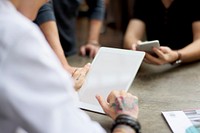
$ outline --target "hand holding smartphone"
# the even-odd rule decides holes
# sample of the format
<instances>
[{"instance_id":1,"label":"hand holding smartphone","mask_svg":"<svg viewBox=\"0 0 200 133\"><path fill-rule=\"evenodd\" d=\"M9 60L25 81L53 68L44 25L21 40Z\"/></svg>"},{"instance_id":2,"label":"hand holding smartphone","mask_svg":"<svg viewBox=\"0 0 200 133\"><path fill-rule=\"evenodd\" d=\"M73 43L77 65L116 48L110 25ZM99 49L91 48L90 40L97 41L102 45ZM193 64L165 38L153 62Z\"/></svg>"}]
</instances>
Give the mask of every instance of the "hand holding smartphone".
<instances>
[{"instance_id":1,"label":"hand holding smartphone","mask_svg":"<svg viewBox=\"0 0 200 133\"><path fill-rule=\"evenodd\" d=\"M152 40L154 41L149 41L141 42L141 43L137 45L136 50L141 51L142 51L146 52L150 54L154 54L154 53L153 49L152 51L153 47L159 48L160 46L160 44L158 40Z\"/></svg>"}]
</instances>

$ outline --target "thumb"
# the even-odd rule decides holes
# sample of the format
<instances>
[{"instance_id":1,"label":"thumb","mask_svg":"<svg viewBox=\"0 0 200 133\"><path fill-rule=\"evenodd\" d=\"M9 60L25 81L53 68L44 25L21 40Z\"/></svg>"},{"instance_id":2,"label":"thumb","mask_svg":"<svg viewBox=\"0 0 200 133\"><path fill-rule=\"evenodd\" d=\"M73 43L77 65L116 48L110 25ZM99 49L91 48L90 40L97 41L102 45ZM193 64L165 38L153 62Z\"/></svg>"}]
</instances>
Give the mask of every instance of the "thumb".
<instances>
[{"instance_id":1,"label":"thumb","mask_svg":"<svg viewBox=\"0 0 200 133\"><path fill-rule=\"evenodd\" d=\"M143 41L139 40L138 39L137 44L141 44L142 42Z\"/></svg>"},{"instance_id":2,"label":"thumb","mask_svg":"<svg viewBox=\"0 0 200 133\"><path fill-rule=\"evenodd\" d=\"M84 46L81 46L80 51L80 55L85 56L86 55L85 48Z\"/></svg>"},{"instance_id":3,"label":"thumb","mask_svg":"<svg viewBox=\"0 0 200 133\"><path fill-rule=\"evenodd\" d=\"M138 44L134 43L132 45L132 50L135 50L133 51L137 50L137 45Z\"/></svg>"},{"instance_id":4,"label":"thumb","mask_svg":"<svg viewBox=\"0 0 200 133\"><path fill-rule=\"evenodd\" d=\"M97 99L100 105L106 114L109 110L109 105L104 99L102 96L96 95L96 99Z\"/></svg>"},{"instance_id":5,"label":"thumb","mask_svg":"<svg viewBox=\"0 0 200 133\"><path fill-rule=\"evenodd\" d=\"M88 63L83 67L82 71L85 73L87 73L89 70L91 66L91 65L92 64Z\"/></svg>"}]
</instances>

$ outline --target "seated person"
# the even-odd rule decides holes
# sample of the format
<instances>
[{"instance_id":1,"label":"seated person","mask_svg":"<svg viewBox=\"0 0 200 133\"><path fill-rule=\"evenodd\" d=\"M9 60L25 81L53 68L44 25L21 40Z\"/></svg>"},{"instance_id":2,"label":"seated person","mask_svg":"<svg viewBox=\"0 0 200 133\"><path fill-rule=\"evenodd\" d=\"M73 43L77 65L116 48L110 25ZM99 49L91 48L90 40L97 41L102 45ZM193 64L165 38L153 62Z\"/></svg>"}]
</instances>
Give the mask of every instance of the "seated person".
<instances>
[{"instance_id":1,"label":"seated person","mask_svg":"<svg viewBox=\"0 0 200 133\"><path fill-rule=\"evenodd\" d=\"M125 34L124 39L124 48L136 50L137 41L143 39L146 32L146 37L148 41L155 40L159 40L161 47L159 48L153 48L153 50L157 56L153 56L150 54L146 53L145 60L146 62L151 64L160 65L168 63L187 63L199 60L200 58L200 7L199 9L200 1L198 0L185 1L173 0L162 0L158 1L154 0L153 1L145 0L136 0L134 7L133 17L130 21ZM189 9L191 10L184 10Z\"/></svg>"}]
</instances>

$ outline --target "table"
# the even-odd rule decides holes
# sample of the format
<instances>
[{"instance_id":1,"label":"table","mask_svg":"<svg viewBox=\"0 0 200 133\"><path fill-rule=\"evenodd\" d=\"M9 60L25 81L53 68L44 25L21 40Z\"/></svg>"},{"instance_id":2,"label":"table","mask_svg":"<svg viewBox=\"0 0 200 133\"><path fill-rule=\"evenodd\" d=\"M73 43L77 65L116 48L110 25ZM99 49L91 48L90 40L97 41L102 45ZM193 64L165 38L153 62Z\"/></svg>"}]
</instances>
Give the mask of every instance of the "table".
<instances>
[{"instance_id":1,"label":"table","mask_svg":"<svg viewBox=\"0 0 200 133\"><path fill-rule=\"evenodd\" d=\"M196 62L190 64L178 66L179 67L168 65L158 66L150 65L143 62L135 78L129 91L133 94L139 97L139 110L140 108L139 116L139 120L142 126L142 133L170 133L171 131L163 116L161 115L161 111L165 111L180 110L195 108L200 107L200 62ZM91 119L97 121L109 132L112 122L112 120L107 116L94 113L90 112L85 112L90 115ZM69 63L73 66L82 66L88 62L92 62L92 59L85 57L81 57L76 55L68 58Z\"/></svg>"}]
</instances>

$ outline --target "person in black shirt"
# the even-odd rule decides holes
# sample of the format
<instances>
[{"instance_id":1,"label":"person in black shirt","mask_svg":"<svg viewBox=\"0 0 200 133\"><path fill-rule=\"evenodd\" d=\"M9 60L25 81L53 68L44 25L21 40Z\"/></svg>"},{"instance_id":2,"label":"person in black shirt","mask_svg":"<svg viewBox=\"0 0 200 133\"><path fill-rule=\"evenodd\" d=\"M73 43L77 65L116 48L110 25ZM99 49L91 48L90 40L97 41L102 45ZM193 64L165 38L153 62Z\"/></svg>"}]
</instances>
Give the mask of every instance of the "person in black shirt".
<instances>
[{"instance_id":1,"label":"person in black shirt","mask_svg":"<svg viewBox=\"0 0 200 133\"><path fill-rule=\"evenodd\" d=\"M199 9L200 1L198 0L189 0L191 1L183 0L136 0L134 4L134 8L133 17L130 21L125 34L124 39L124 48L136 50L136 45L138 45L139 40L143 39L146 34L146 40L150 41L153 40L159 40L161 45L160 49L154 48L153 49L157 56L153 56L147 53L146 52L145 61L148 63L153 64L160 65L168 63L173 63L177 61L185 63L195 61L200 59L200 7Z\"/></svg>"}]
</instances>

